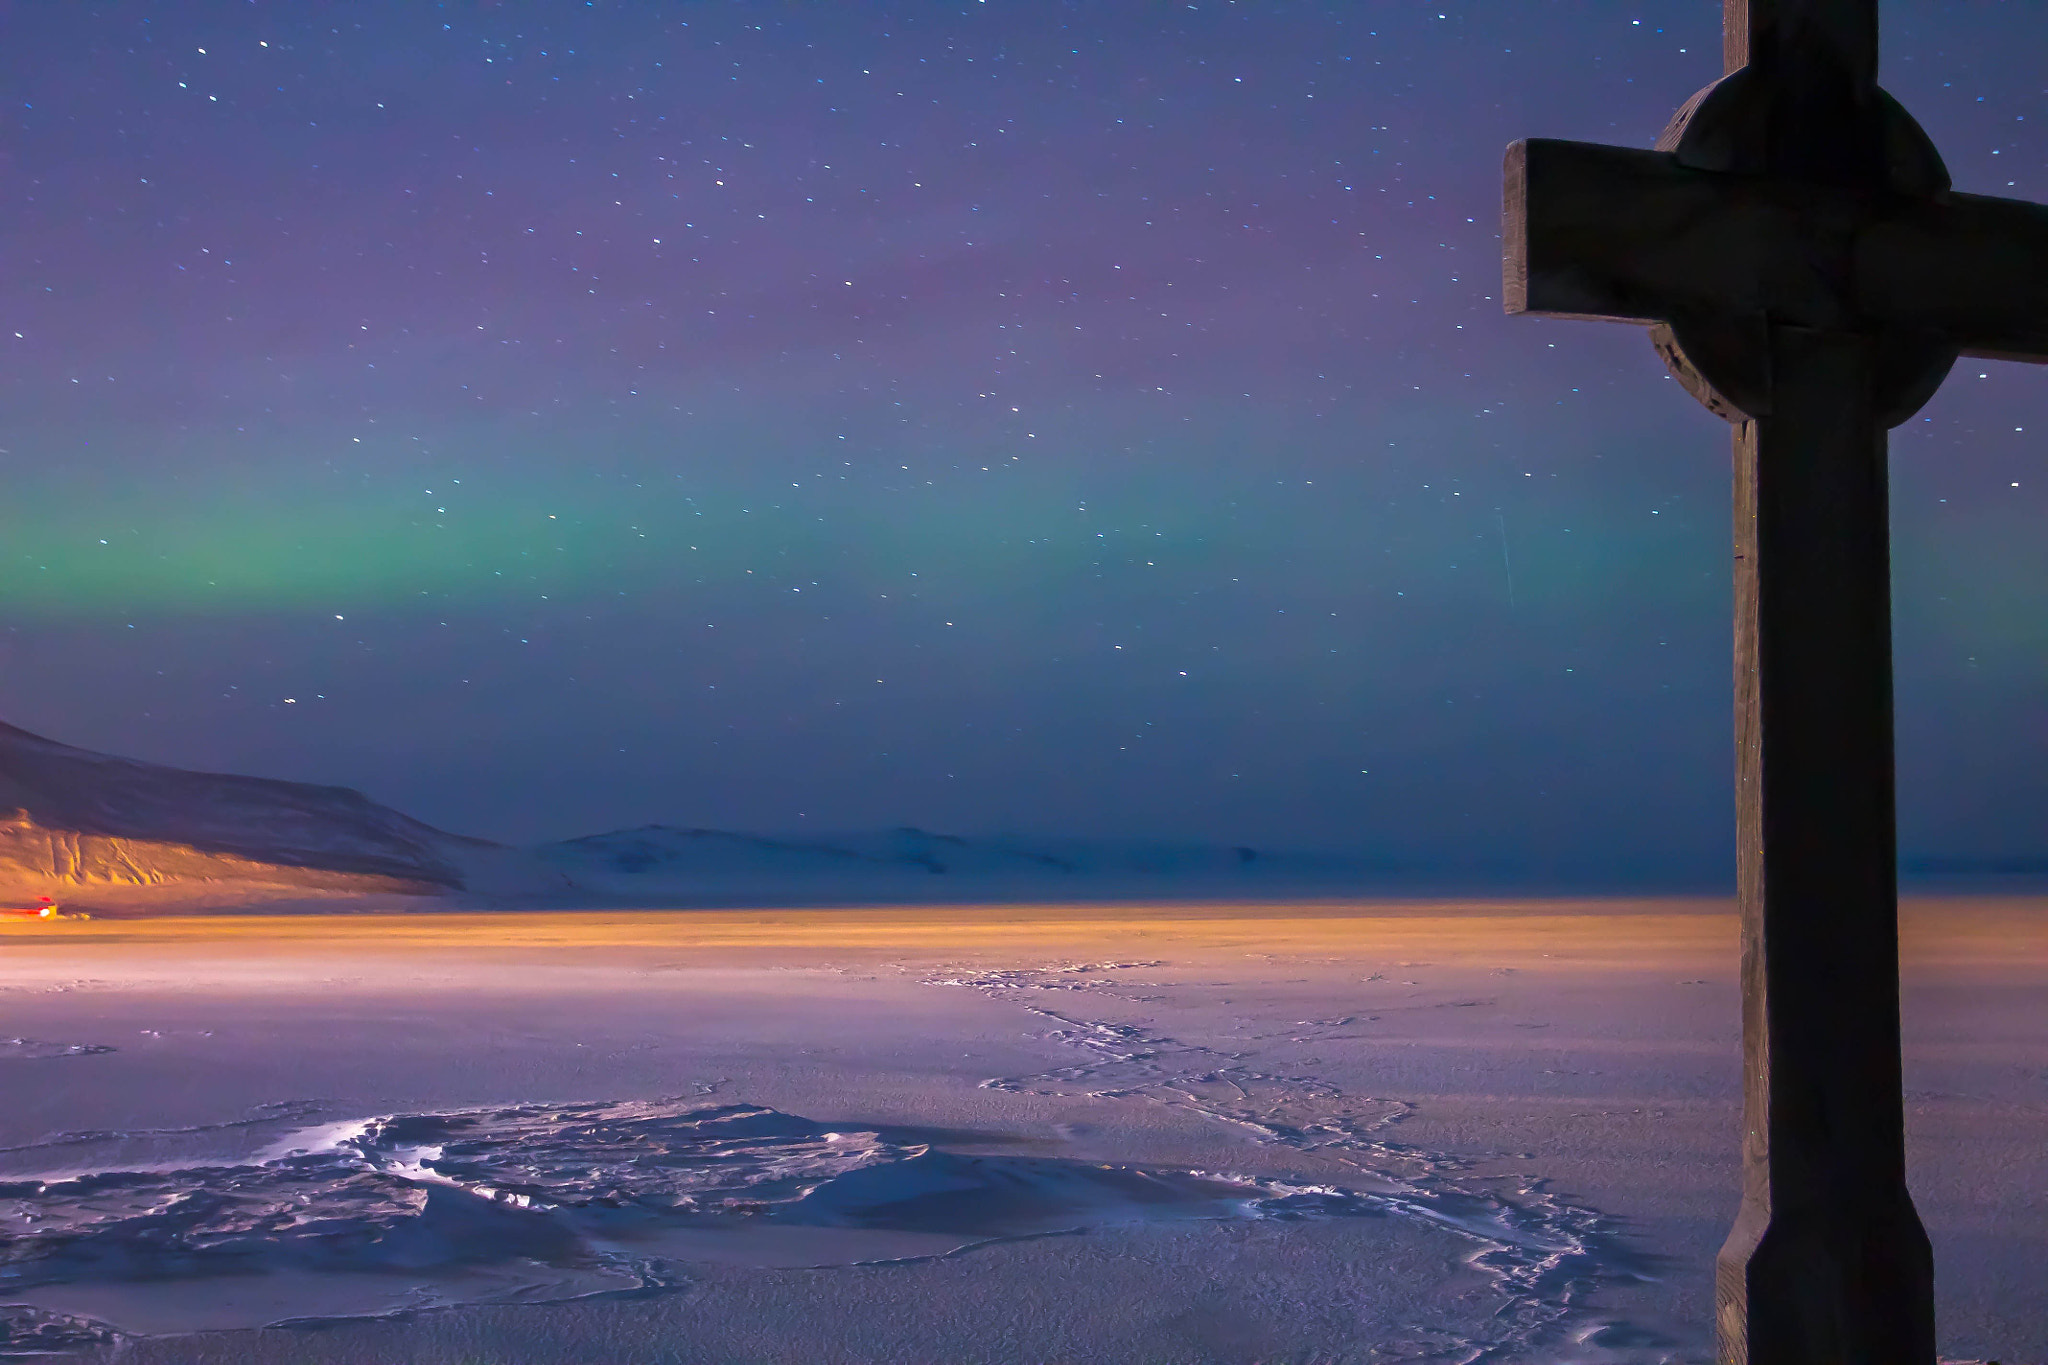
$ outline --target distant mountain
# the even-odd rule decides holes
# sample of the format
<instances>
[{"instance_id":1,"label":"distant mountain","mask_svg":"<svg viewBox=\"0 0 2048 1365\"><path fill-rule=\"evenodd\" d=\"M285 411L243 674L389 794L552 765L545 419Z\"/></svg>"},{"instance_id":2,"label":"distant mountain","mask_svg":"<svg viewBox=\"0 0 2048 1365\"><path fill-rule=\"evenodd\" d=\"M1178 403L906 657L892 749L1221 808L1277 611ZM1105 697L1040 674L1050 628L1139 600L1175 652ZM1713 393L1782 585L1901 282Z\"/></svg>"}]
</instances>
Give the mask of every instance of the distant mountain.
<instances>
[{"instance_id":1,"label":"distant mountain","mask_svg":"<svg viewBox=\"0 0 2048 1365\"><path fill-rule=\"evenodd\" d=\"M1300 888L1308 882L1355 888L1373 869L1362 860L1207 844L1013 837L960 837L910 827L833 834L772 836L651 825L543 845L532 851L557 887L619 900L684 904L976 899L1022 896L1066 899L1259 889Z\"/></svg>"},{"instance_id":2,"label":"distant mountain","mask_svg":"<svg viewBox=\"0 0 2048 1365\"><path fill-rule=\"evenodd\" d=\"M1033 837L963 837L910 828L776 836L649 824L524 849L436 830L346 788L183 770L77 749L0 723L0 907L50 897L68 906L99 911L400 908L423 896L446 896L469 907L699 906L1276 897L1439 892L1453 884L1522 893L1598 886L1599 877L1544 879L1513 867L1442 868L1423 863L1200 843ZM2043 878L2048 862L2038 858L1929 858L1907 859L1905 873L1942 881Z\"/></svg>"},{"instance_id":3,"label":"distant mountain","mask_svg":"<svg viewBox=\"0 0 2048 1365\"><path fill-rule=\"evenodd\" d=\"M441 893L465 887L463 858L498 846L436 830L345 788L177 769L74 748L0 723L0 896L53 895L62 900L74 892L223 884L256 885L330 892Z\"/></svg>"},{"instance_id":4,"label":"distant mountain","mask_svg":"<svg viewBox=\"0 0 2048 1365\"><path fill-rule=\"evenodd\" d=\"M545 861L568 871L664 875L699 873L725 874L766 872L835 874L884 868L925 873L1008 871L1074 872L1075 864L1049 855L904 827L876 834L857 834L821 839L761 836L711 829L682 829L657 824L593 835L543 846L535 852Z\"/></svg>"}]
</instances>

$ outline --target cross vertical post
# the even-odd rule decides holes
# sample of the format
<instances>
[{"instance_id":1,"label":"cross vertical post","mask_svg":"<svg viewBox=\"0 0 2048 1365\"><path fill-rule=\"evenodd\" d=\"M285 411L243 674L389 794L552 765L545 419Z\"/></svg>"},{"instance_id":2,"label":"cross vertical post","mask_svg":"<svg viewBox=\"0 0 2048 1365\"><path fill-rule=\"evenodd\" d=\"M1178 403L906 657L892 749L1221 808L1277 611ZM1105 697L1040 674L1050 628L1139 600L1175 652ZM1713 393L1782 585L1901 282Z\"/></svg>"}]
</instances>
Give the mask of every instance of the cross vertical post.
<instances>
[{"instance_id":1,"label":"cross vertical post","mask_svg":"<svg viewBox=\"0 0 2048 1365\"><path fill-rule=\"evenodd\" d=\"M1930 1365L1934 1358L1931 1250L1906 1188L1899 1036L1886 433L1873 418L1871 346L1860 337L1794 328L1772 328L1773 412L1739 423L1734 436L1738 894L1741 925L1744 1057L1743 1191L1737 1221L1717 1260L1717 1327L1723 1363L1880 1361Z\"/></svg>"},{"instance_id":2,"label":"cross vertical post","mask_svg":"<svg viewBox=\"0 0 2048 1365\"><path fill-rule=\"evenodd\" d=\"M1933 1256L1906 1186L1900 1043L1886 433L1931 398L1959 354L2048 362L2048 208L1954 191L1938 153L1911 116L1877 85L1877 0L1724 0L1725 75L1683 105L1651 152L1536 138L1509 147L1504 202L1504 304L1508 312L1649 324L1654 347L1693 396L1734 425L1735 728L1745 1076L1742 1205L1717 1262L1716 1325L1722 1365L1934 1365Z\"/></svg>"}]
</instances>

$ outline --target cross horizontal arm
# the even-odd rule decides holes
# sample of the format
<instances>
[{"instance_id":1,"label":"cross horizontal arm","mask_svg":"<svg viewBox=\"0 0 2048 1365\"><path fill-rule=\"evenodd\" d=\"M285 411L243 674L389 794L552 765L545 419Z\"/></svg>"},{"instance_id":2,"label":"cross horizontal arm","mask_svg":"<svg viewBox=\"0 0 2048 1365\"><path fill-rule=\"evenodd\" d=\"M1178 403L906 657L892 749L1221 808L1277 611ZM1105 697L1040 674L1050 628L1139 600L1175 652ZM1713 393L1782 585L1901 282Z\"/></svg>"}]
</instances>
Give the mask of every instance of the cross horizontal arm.
<instances>
[{"instance_id":1,"label":"cross horizontal arm","mask_svg":"<svg viewBox=\"0 0 2048 1365\"><path fill-rule=\"evenodd\" d=\"M1508 148L1504 206L1504 303L1508 312L1647 323L1697 319L1752 319L1825 330L1863 332L1895 328L1942 335L1969 354L2048 362L2048 207L1962 193L1921 200L1880 200L1836 187L1697 170L1664 153L1561 140L1531 139Z\"/></svg>"},{"instance_id":2,"label":"cross horizontal arm","mask_svg":"<svg viewBox=\"0 0 2048 1365\"><path fill-rule=\"evenodd\" d=\"M1909 204L1858 234L1855 278L1862 308L1873 316L1906 320L1944 332L1966 355L2039 363L2048 362L2048 207L2016 200L1956 193L1934 202Z\"/></svg>"},{"instance_id":3,"label":"cross horizontal arm","mask_svg":"<svg viewBox=\"0 0 2048 1365\"><path fill-rule=\"evenodd\" d=\"M1511 143L1506 156L1504 206L1504 305L1507 312L1642 323L1663 321L1689 306L1723 312L1756 312L1750 289L1728 290L1739 281L1700 280L1695 272L1725 233L1717 220L1721 197L1711 176L1681 165L1672 154L1580 142L1533 139Z\"/></svg>"}]
</instances>

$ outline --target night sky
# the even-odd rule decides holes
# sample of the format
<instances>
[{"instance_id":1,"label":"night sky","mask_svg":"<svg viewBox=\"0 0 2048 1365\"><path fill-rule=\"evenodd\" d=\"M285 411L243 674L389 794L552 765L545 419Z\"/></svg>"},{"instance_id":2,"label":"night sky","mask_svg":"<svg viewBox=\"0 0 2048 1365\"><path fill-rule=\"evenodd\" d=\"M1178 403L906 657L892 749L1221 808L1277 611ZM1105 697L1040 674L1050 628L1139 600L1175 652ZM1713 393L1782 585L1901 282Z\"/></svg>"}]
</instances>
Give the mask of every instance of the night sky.
<instances>
[{"instance_id":1,"label":"night sky","mask_svg":"<svg viewBox=\"0 0 2048 1365\"><path fill-rule=\"evenodd\" d=\"M1732 876L1728 430L1669 381L1638 328L1501 316L1498 222L1501 149L1529 134L1649 145L1677 104L1720 74L1719 4L1301 3L223 3L13 6L0 156L0 719L74 744L185 766L345 784L452 830L523 841L653 821L763 831L881 827L1225 840L1563 875ZM1969 359L1893 444L1902 847L1921 856L2038 856L2048 851L2048 372ZM1885 82L1936 138L1961 189L2048 199L2048 19L2031 3L1886 4Z\"/></svg>"}]
</instances>

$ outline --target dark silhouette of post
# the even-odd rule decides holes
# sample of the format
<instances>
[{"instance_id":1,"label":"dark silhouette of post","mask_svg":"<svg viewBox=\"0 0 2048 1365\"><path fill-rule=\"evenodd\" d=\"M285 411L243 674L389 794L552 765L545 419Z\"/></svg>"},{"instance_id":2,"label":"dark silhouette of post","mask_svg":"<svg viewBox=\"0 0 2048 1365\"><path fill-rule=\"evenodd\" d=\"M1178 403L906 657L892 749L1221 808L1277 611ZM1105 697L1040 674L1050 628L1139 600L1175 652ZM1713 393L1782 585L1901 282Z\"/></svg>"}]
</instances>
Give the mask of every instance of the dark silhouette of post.
<instances>
[{"instance_id":1,"label":"dark silhouette of post","mask_svg":"<svg viewBox=\"0 0 2048 1365\"><path fill-rule=\"evenodd\" d=\"M1745 1077L1742 1204L1716 1274L1719 1358L1728 1365L1934 1365L1932 1253L1905 1185L1900 1053L1891 682L1886 433L1935 393L1958 354L2048 361L2048 209L1953 191L1939 155L1913 119L1877 85L1877 0L1724 0L1725 76L1682 106L1652 152L1533 138L1508 149L1504 219L1507 311L1649 323L1653 344L1690 392L1734 425L1735 695Z\"/></svg>"}]
</instances>

